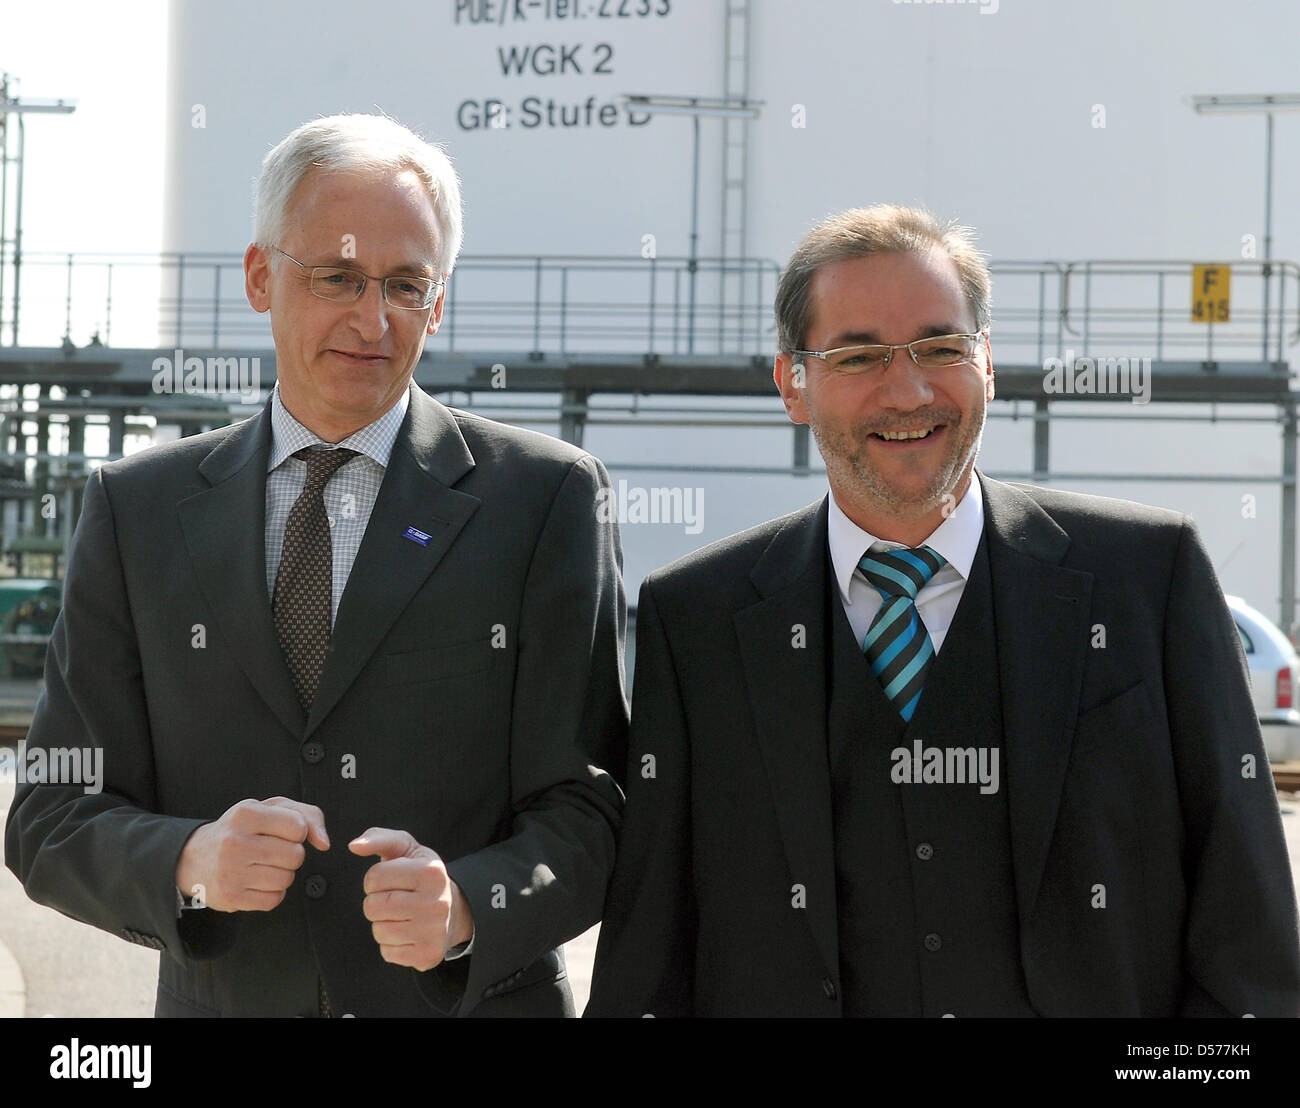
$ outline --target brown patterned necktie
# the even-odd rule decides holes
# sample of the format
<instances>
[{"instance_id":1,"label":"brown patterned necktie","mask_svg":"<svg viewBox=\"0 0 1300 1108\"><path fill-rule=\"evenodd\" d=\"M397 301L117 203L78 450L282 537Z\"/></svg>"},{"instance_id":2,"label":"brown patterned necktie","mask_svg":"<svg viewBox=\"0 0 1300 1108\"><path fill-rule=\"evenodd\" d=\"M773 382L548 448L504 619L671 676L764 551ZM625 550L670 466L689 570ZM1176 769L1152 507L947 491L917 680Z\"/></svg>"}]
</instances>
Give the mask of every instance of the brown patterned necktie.
<instances>
[{"instance_id":1,"label":"brown patterned necktie","mask_svg":"<svg viewBox=\"0 0 1300 1108\"><path fill-rule=\"evenodd\" d=\"M287 519L272 604L275 627L303 711L310 713L331 635L332 588L332 545L322 492L333 473L359 452L349 449L309 448L297 451L294 456L305 460L309 469L305 484Z\"/></svg>"}]
</instances>

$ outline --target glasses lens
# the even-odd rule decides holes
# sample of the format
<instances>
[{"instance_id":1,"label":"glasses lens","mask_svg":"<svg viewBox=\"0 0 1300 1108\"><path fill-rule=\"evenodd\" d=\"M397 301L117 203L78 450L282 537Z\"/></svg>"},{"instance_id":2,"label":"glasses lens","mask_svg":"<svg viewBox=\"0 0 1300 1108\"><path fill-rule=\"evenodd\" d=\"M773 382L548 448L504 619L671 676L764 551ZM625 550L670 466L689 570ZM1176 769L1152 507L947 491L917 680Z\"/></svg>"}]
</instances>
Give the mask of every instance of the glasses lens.
<instances>
[{"instance_id":1,"label":"glasses lens","mask_svg":"<svg viewBox=\"0 0 1300 1108\"><path fill-rule=\"evenodd\" d=\"M918 341L912 347L917 364L924 368L931 368L954 365L970 359L974 351L976 338L968 335L949 335L935 337Z\"/></svg>"},{"instance_id":2,"label":"glasses lens","mask_svg":"<svg viewBox=\"0 0 1300 1108\"><path fill-rule=\"evenodd\" d=\"M832 352L826 360L829 367L836 372L853 373L864 373L882 368L889 358L890 349L884 346L866 345L846 348Z\"/></svg>"},{"instance_id":3,"label":"glasses lens","mask_svg":"<svg viewBox=\"0 0 1300 1108\"><path fill-rule=\"evenodd\" d=\"M312 270L311 291L321 298L332 300L353 300L359 298L364 287L365 277L357 271L340 268L317 267Z\"/></svg>"},{"instance_id":4,"label":"glasses lens","mask_svg":"<svg viewBox=\"0 0 1300 1108\"><path fill-rule=\"evenodd\" d=\"M395 307L406 309L422 309L429 306L434 282L428 279L405 277L388 277L384 283L385 296L389 304Z\"/></svg>"}]
</instances>

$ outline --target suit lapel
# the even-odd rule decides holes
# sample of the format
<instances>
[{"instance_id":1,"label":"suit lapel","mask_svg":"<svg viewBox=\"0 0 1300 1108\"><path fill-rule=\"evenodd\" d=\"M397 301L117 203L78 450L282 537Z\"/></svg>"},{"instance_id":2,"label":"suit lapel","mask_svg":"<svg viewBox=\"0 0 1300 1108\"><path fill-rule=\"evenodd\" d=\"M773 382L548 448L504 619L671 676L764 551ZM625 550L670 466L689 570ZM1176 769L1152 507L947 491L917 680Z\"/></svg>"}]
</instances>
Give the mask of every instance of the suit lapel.
<instances>
[{"instance_id":1,"label":"suit lapel","mask_svg":"<svg viewBox=\"0 0 1300 1108\"><path fill-rule=\"evenodd\" d=\"M828 500L824 499L796 514L774 537L750 574L762 600L733 614L753 717L793 881L806 887L806 915L827 967L838 968L832 811L826 729L826 644L825 607ZM794 645L801 626L806 637L803 647Z\"/></svg>"},{"instance_id":2,"label":"suit lapel","mask_svg":"<svg viewBox=\"0 0 1300 1108\"><path fill-rule=\"evenodd\" d=\"M1070 542L1068 534L1025 492L981 474L995 619L1007 768L1007 782L1012 854L1022 935L1030 925L1061 798L1078 707L1084 663L1090 639L1088 622L1093 575L1060 566Z\"/></svg>"},{"instance_id":3,"label":"suit lapel","mask_svg":"<svg viewBox=\"0 0 1300 1108\"><path fill-rule=\"evenodd\" d=\"M414 386L407 415L395 441L388 466L339 605L331 643L305 732L309 736L338 702L427 577L434 570L480 503L478 498L450 487L474 466L474 459L450 411ZM411 525L431 537L426 546L403 536Z\"/></svg>"},{"instance_id":4,"label":"suit lapel","mask_svg":"<svg viewBox=\"0 0 1300 1108\"><path fill-rule=\"evenodd\" d=\"M234 646L234 655L255 689L291 734L301 733L302 714L276 634L266 584L264 533L266 468L269 457L271 433L270 401L260 414L237 425L199 465L199 472L212 486L179 502L178 507L182 532L200 586L226 641Z\"/></svg>"},{"instance_id":5,"label":"suit lapel","mask_svg":"<svg viewBox=\"0 0 1300 1108\"><path fill-rule=\"evenodd\" d=\"M449 488L474 466L473 458L450 412L414 386L407 416L396 438L388 466L338 610L330 650L306 727L278 639L266 586L264 531L266 474L271 438L270 401L260 414L236 426L202 462L198 471L212 486L178 503L182 531L200 585L226 641L239 645L234 654L256 691L293 735L309 735L336 704L425 579L432 572L480 502L476 497ZM427 547L402 536L411 525L431 536Z\"/></svg>"},{"instance_id":6,"label":"suit lapel","mask_svg":"<svg viewBox=\"0 0 1300 1108\"><path fill-rule=\"evenodd\" d=\"M981 474L1001 690L1012 855L1022 933L1029 927L1056 819L1070 751L1089 636L1088 622L1093 575L1060 566L1070 542L1068 535L1025 492ZM832 812L826 737L826 657L828 630L825 626L827 499L797 514L772 540L750 576L763 599L734 615L749 698L793 880L828 893L807 898L808 919L827 965L838 966ZM796 623L808 630L805 649L789 649Z\"/></svg>"}]
</instances>

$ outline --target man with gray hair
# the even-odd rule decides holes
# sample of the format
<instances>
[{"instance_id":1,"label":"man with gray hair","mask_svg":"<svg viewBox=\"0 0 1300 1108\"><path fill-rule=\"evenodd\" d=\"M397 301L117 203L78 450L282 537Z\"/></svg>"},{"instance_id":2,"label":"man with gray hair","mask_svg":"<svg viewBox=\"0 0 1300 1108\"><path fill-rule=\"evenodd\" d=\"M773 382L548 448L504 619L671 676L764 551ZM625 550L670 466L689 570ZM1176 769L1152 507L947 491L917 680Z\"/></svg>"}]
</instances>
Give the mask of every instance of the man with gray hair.
<instances>
[{"instance_id":1,"label":"man with gray hair","mask_svg":"<svg viewBox=\"0 0 1300 1108\"><path fill-rule=\"evenodd\" d=\"M989 273L968 232L915 209L881 206L842 213L815 227L797 248L778 285L775 381L791 421L810 426L825 462L831 494L808 507L712 545L646 577L640 593L625 822L597 955L589 1015L1024 1016L1295 1016L1300 1013L1300 940L1287 852L1238 636L1191 518L1125 501L1001 483L975 470L987 403L994 398Z\"/></svg>"},{"instance_id":2,"label":"man with gray hair","mask_svg":"<svg viewBox=\"0 0 1300 1108\"><path fill-rule=\"evenodd\" d=\"M623 794L602 766L622 766L627 726L621 654L625 618L618 528L594 509L610 485L600 461L560 441L444 407L412 382L426 337L436 334L462 236L459 184L446 154L387 117L337 116L302 125L267 155L257 191L256 240L245 253L246 294L255 310L271 313L278 384L258 417L106 464L89 479L28 745L103 748L105 785L94 796L55 780L20 786L6 826L6 861L34 900L162 953L155 1012L165 1016L291 1016L573 1015L560 945L597 921L612 864Z\"/></svg>"}]
</instances>

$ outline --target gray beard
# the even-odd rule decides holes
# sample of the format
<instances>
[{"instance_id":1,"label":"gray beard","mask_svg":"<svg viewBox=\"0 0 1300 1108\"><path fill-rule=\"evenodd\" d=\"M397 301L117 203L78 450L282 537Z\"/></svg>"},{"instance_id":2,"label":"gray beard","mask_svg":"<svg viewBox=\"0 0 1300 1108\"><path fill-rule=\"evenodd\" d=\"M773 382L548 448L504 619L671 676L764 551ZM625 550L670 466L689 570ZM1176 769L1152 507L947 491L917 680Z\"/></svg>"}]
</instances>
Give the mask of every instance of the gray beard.
<instances>
[{"instance_id":1,"label":"gray beard","mask_svg":"<svg viewBox=\"0 0 1300 1108\"><path fill-rule=\"evenodd\" d=\"M966 424L957 425L960 433L935 473L934 478L919 498L903 494L901 490L881 479L880 474L868 466L865 455L865 438L874 431L892 429L887 426L856 430L856 436L850 440L844 435L829 435L815 424L809 424L830 476L854 497L899 519L919 518L942 506L980 450L986 412L981 406Z\"/></svg>"}]
</instances>

